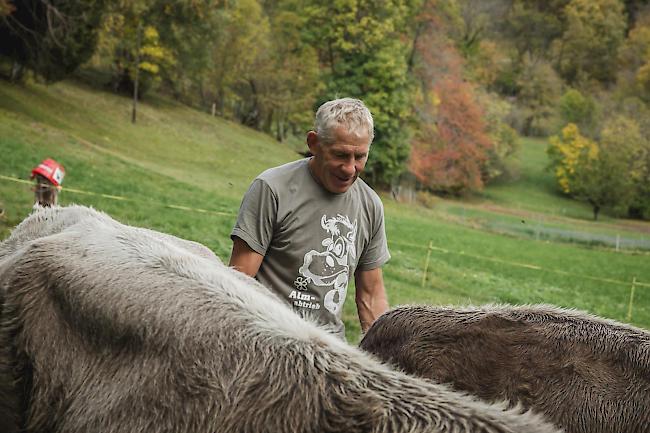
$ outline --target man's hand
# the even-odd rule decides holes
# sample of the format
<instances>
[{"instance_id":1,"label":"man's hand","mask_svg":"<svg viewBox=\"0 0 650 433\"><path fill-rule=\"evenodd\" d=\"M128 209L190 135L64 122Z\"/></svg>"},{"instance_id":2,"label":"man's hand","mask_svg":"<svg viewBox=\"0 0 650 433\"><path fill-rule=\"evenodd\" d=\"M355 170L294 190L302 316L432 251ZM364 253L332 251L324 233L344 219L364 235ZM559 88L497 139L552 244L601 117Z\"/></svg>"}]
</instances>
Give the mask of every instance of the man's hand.
<instances>
[{"instance_id":1,"label":"man's hand","mask_svg":"<svg viewBox=\"0 0 650 433\"><path fill-rule=\"evenodd\" d=\"M364 271L358 270L355 274L356 298L355 298L360 322L363 334L365 333L375 320L389 308L388 302L383 280L383 276L381 268L377 268L372 270Z\"/></svg>"},{"instance_id":2,"label":"man's hand","mask_svg":"<svg viewBox=\"0 0 650 433\"><path fill-rule=\"evenodd\" d=\"M248 275L254 278L257 273L264 257L249 247L247 243L238 237L234 237L232 251L229 263L229 266L234 267L235 269Z\"/></svg>"}]
</instances>

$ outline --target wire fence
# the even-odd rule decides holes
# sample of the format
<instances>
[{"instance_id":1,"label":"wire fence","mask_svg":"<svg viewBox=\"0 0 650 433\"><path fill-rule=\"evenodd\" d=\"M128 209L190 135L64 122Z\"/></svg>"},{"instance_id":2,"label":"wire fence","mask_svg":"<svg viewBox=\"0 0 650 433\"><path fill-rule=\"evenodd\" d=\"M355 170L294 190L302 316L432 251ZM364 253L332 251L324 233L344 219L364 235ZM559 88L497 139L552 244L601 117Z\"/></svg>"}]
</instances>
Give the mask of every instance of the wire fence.
<instances>
[{"instance_id":1,"label":"wire fence","mask_svg":"<svg viewBox=\"0 0 650 433\"><path fill-rule=\"evenodd\" d=\"M632 237L619 234L614 235L558 228L545 225L541 220L531 221L527 224L521 224L471 218L473 224L477 224L483 229L496 233L541 240L576 243L591 246L602 246L619 250L631 250L650 251L650 235ZM65 187L60 188L69 193L103 198L118 201L129 201L159 206L179 210L231 217L236 216L236 212L210 210L176 204L163 204L159 202L141 198L135 199L118 195L114 195ZM23 179L8 176L0 175L1 180L33 186L33 182ZM462 215L463 221L467 221L464 208L462 208Z\"/></svg>"},{"instance_id":2,"label":"wire fence","mask_svg":"<svg viewBox=\"0 0 650 433\"><path fill-rule=\"evenodd\" d=\"M484 227L494 232L543 240L566 242L582 244L590 246L602 246L612 248L618 250L624 249L633 250L645 250L650 251L650 237L634 237L618 234L607 234L550 227L538 222L531 225L515 224L491 221L483 224Z\"/></svg>"},{"instance_id":3,"label":"wire fence","mask_svg":"<svg viewBox=\"0 0 650 433\"><path fill-rule=\"evenodd\" d=\"M82 195L99 197L111 200L118 201L144 203L153 206L161 206L167 208L192 212L210 214L210 215L232 217L236 216L235 212L209 210L205 209L175 204L167 204L152 200L147 200L140 198L136 199L119 195L114 195L66 187L60 187L62 191L69 193ZM0 180L10 181L16 183L33 186L33 182L23 179L0 175Z\"/></svg>"},{"instance_id":4,"label":"wire fence","mask_svg":"<svg viewBox=\"0 0 650 433\"><path fill-rule=\"evenodd\" d=\"M484 225L494 231L512 234L525 234L538 240L560 240L585 243L592 245L597 244L614 247L618 250L622 248L628 248L644 250L650 250L650 239L621 237L619 234L615 236L555 228L542 226L539 222L532 227L521 227L517 225L498 222L489 222ZM580 275L563 270L546 268L537 265L510 261L459 251L454 251L435 246L431 241L426 245L422 245L399 242L389 242L393 245L399 245L417 248L425 248L427 252L422 275L422 288L426 283L431 253L435 251L443 253L460 255L512 266L576 277L607 283L627 286L631 283L627 315L627 321L631 320L636 287L650 287L650 284L639 281L634 276L631 282L585 275ZM161 206L173 209L222 216L235 216L233 212L222 212L172 204L165 204ZM99 193L70 188L65 188L67 192L85 195L96 196L119 201L135 201L127 197ZM9 181L22 184L31 184L32 182L22 179L0 175L0 180Z\"/></svg>"}]
</instances>

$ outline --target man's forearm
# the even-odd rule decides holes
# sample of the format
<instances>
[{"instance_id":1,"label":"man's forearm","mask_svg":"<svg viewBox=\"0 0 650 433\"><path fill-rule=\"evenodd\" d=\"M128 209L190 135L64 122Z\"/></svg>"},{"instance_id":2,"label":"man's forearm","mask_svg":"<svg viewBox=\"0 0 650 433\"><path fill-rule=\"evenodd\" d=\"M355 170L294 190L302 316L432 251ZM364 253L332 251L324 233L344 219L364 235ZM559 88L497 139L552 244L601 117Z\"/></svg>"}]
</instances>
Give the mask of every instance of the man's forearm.
<instances>
[{"instance_id":1,"label":"man's forearm","mask_svg":"<svg viewBox=\"0 0 650 433\"><path fill-rule=\"evenodd\" d=\"M388 310L389 306L387 297L384 285L382 271L380 267L375 269L363 271L357 271L355 275L356 295L355 299L362 331L365 333L367 330L378 317Z\"/></svg>"},{"instance_id":2,"label":"man's forearm","mask_svg":"<svg viewBox=\"0 0 650 433\"><path fill-rule=\"evenodd\" d=\"M389 306L385 292L376 296L358 296L356 300L359 318L362 331L364 334L375 320L385 312L388 310Z\"/></svg>"}]
</instances>

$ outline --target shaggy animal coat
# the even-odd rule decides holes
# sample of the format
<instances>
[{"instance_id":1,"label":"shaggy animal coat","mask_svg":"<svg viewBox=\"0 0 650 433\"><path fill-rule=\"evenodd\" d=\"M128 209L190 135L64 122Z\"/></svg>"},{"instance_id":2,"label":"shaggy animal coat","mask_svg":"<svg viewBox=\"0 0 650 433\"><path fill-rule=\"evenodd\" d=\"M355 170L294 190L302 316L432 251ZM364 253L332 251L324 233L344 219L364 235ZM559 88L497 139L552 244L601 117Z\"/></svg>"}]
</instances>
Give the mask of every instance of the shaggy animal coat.
<instances>
[{"instance_id":1,"label":"shaggy animal coat","mask_svg":"<svg viewBox=\"0 0 650 433\"><path fill-rule=\"evenodd\" d=\"M119 224L106 216L83 207L39 209L24 221L0 247L1 340L0 367L0 431L85 433L92 432L292 432L507 432L548 433L557 431L538 417L482 403L441 386L394 371L294 314L288 307L257 282L211 258L194 254L185 242L165 235Z\"/></svg>"},{"instance_id":2,"label":"shaggy animal coat","mask_svg":"<svg viewBox=\"0 0 650 433\"><path fill-rule=\"evenodd\" d=\"M391 310L379 318L367 332L360 344L361 348L409 373L449 384L456 390L465 391L488 401L509 401L545 414L547 418L570 433L650 433L650 332L580 312L542 305L538 306L489 306L478 308L402 307Z\"/></svg>"}]
</instances>

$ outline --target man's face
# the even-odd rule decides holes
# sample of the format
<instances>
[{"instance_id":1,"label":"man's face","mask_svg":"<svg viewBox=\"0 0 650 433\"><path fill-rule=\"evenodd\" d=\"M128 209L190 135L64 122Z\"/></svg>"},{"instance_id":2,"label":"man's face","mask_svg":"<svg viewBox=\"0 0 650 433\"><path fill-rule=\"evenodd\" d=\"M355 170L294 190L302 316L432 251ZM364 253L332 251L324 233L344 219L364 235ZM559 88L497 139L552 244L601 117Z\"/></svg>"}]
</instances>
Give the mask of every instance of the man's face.
<instances>
[{"instance_id":1,"label":"man's face","mask_svg":"<svg viewBox=\"0 0 650 433\"><path fill-rule=\"evenodd\" d=\"M333 143L324 143L313 130L308 133L307 140L310 151L314 155L309 164L313 175L324 188L333 193L344 193L350 188L366 165L370 146L370 139L367 132L359 136L349 132L344 126L338 126L333 132Z\"/></svg>"}]
</instances>

